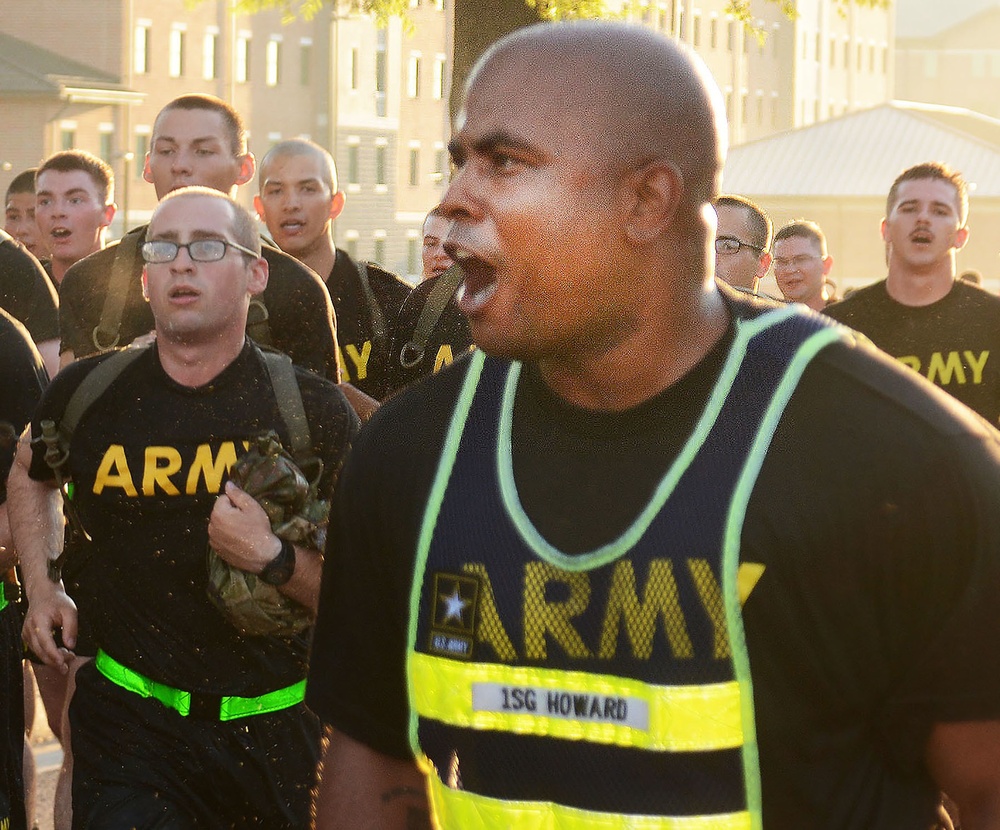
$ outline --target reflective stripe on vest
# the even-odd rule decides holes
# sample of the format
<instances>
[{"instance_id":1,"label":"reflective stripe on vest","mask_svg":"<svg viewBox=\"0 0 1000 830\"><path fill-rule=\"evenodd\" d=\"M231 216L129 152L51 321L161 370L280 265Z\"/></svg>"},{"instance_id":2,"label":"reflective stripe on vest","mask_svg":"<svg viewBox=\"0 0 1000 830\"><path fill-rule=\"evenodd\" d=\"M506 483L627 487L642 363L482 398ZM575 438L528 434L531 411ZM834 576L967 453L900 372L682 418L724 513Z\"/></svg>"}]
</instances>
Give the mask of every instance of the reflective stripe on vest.
<instances>
[{"instance_id":1,"label":"reflective stripe on vest","mask_svg":"<svg viewBox=\"0 0 1000 830\"><path fill-rule=\"evenodd\" d=\"M536 531L520 504L513 476L511 426L520 367L475 354L470 362L425 511L413 578L408 665L412 748L428 775L434 815L442 829L506 826L549 828L760 828L761 800L752 689L740 604L764 569L756 563L739 563L740 540L747 503L780 417L809 361L825 346L842 338L841 329L788 306L736 321L734 342L698 424L636 520L618 538L591 552L569 555L554 548ZM658 642L654 656L624 637L623 624L637 626ZM473 607L473 623L461 617L465 603ZM603 638L606 618L614 624L610 642ZM634 611L626 612L620 602L627 592ZM683 616L668 621L668 604ZM606 606L616 585L618 606ZM463 579L471 586L467 597L458 590Z\"/></svg>"},{"instance_id":2,"label":"reflective stripe on vest","mask_svg":"<svg viewBox=\"0 0 1000 830\"><path fill-rule=\"evenodd\" d=\"M749 812L742 812L704 816L657 816L596 814L556 804L495 799L448 787L435 775L429 773L427 788L435 819L440 827L468 830L491 830L495 828L530 828L534 830L751 830L752 825Z\"/></svg>"},{"instance_id":3,"label":"reflective stripe on vest","mask_svg":"<svg viewBox=\"0 0 1000 830\"><path fill-rule=\"evenodd\" d=\"M0 611L4 610L9 604L9 602L6 597L6 591L4 582L0 581Z\"/></svg>"},{"instance_id":4,"label":"reflective stripe on vest","mask_svg":"<svg viewBox=\"0 0 1000 830\"><path fill-rule=\"evenodd\" d=\"M416 710L423 716L474 729L495 729L524 734L537 734L662 751L699 751L737 747L743 744L739 685L736 681L696 686L657 686L623 678L586 673L487 663L468 663L417 653L412 656L410 667ZM509 712L510 704L503 694L512 687L527 695L533 711Z\"/></svg>"}]
</instances>

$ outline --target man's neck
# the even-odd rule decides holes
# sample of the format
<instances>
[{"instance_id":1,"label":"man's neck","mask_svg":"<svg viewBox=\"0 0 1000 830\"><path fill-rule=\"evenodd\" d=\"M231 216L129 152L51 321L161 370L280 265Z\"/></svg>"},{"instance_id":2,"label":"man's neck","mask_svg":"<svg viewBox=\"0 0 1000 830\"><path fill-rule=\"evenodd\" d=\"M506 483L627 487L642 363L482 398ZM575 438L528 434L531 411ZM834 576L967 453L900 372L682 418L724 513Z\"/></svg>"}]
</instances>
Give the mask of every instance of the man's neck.
<instances>
[{"instance_id":1,"label":"man's neck","mask_svg":"<svg viewBox=\"0 0 1000 830\"><path fill-rule=\"evenodd\" d=\"M320 238L312 250L303 253L298 259L317 274L326 282L333 269L336 259L336 249L332 239L328 234Z\"/></svg>"},{"instance_id":2,"label":"man's neck","mask_svg":"<svg viewBox=\"0 0 1000 830\"><path fill-rule=\"evenodd\" d=\"M903 305L916 307L929 305L942 299L950 292L955 280L954 267L950 264L945 264L923 270L909 270L891 263L885 284L887 292L892 299Z\"/></svg>"},{"instance_id":3,"label":"man's neck","mask_svg":"<svg viewBox=\"0 0 1000 830\"><path fill-rule=\"evenodd\" d=\"M192 388L203 386L211 381L230 365L240 354L245 344L245 335L231 336L206 342L197 343L173 341L157 332L157 349L160 362L167 375L180 385Z\"/></svg>"},{"instance_id":4,"label":"man's neck","mask_svg":"<svg viewBox=\"0 0 1000 830\"><path fill-rule=\"evenodd\" d=\"M687 303L677 303L689 310L682 316L664 306L656 325L641 326L632 336L600 354L578 356L575 360L539 360L538 365L543 378L552 390L566 401L583 408L607 412L622 411L638 405L658 394L681 378L707 354L725 333L729 324L729 311L714 285L703 285L700 292Z\"/></svg>"}]
</instances>

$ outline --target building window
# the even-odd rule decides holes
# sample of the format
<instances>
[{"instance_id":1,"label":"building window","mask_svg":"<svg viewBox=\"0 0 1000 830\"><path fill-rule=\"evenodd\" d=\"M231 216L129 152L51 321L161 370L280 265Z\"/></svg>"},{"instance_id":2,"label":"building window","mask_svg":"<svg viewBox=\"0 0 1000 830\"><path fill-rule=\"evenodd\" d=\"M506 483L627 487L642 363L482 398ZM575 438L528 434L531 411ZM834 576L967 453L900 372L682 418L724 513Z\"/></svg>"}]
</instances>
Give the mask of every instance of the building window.
<instances>
[{"instance_id":1,"label":"building window","mask_svg":"<svg viewBox=\"0 0 1000 830\"><path fill-rule=\"evenodd\" d=\"M185 69L186 33L180 24L175 24L171 30L169 36L168 69L169 76L175 78L183 77Z\"/></svg>"},{"instance_id":2,"label":"building window","mask_svg":"<svg viewBox=\"0 0 1000 830\"><path fill-rule=\"evenodd\" d=\"M209 31L204 35L202 56L203 60L203 71L202 76L204 80L212 80L217 78L219 74L218 67L218 43L219 35L217 31Z\"/></svg>"},{"instance_id":3,"label":"building window","mask_svg":"<svg viewBox=\"0 0 1000 830\"><path fill-rule=\"evenodd\" d=\"M300 86L309 86L311 82L312 40L304 39L300 41Z\"/></svg>"},{"instance_id":4,"label":"building window","mask_svg":"<svg viewBox=\"0 0 1000 830\"><path fill-rule=\"evenodd\" d=\"M359 143L350 143L347 148L347 183L356 185L360 183L360 165L359 161L360 155Z\"/></svg>"},{"instance_id":5,"label":"building window","mask_svg":"<svg viewBox=\"0 0 1000 830\"><path fill-rule=\"evenodd\" d=\"M135 171L137 179L142 177L145 158L149 150L150 140L150 134L147 132L137 132L135 136Z\"/></svg>"},{"instance_id":6,"label":"building window","mask_svg":"<svg viewBox=\"0 0 1000 830\"><path fill-rule=\"evenodd\" d=\"M440 100L444 98L446 67L446 56L442 54L438 54L435 58L433 70L432 89L432 97L436 100Z\"/></svg>"},{"instance_id":7,"label":"building window","mask_svg":"<svg viewBox=\"0 0 1000 830\"><path fill-rule=\"evenodd\" d=\"M242 32L237 36L235 54L235 78L238 83L246 83L250 81L251 74L250 70L251 66L251 38L249 32Z\"/></svg>"},{"instance_id":8,"label":"building window","mask_svg":"<svg viewBox=\"0 0 1000 830\"><path fill-rule=\"evenodd\" d=\"M375 184L383 186L387 184L387 167L388 149L385 144L378 144L375 148Z\"/></svg>"},{"instance_id":9,"label":"building window","mask_svg":"<svg viewBox=\"0 0 1000 830\"><path fill-rule=\"evenodd\" d=\"M385 262L386 254L386 239L383 231L381 232L376 231L376 235L373 241L373 261L378 264L382 264Z\"/></svg>"},{"instance_id":10,"label":"building window","mask_svg":"<svg viewBox=\"0 0 1000 830\"><path fill-rule=\"evenodd\" d=\"M70 150L76 148L76 132L75 127L63 126L60 131L60 150Z\"/></svg>"},{"instance_id":11,"label":"building window","mask_svg":"<svg viewBox=\"0 0 1000 830\"><path fill-rule=\"evenodd\" d=\"M835 68L836 62L836 38L831 38L829 46L829 65L831 68Z\"/></svg>"},{"instance_id":12,"label":"building window","mask_svg":"<svg viewBox=\"0 0 1000 830\"><path fill-rule=\"evenodd\" d=\"M846 40L844 44L843 66L845 70L849 70L851 67L851 59L850 42Z\"/></svg>"},{"instance_id":13,"label":"building window","mask_svg":"<svg viewBox=\"0 0 1000 830\"><path fill-rule=\"evenodd\" d=\"M718 18L713 17L710 22L710 48L715 49L718 47Z\"/></svg>"},{"instance_id":14,"label":"building window","mask_svg":"<svg viewBox=\"0 0 1000 830\"><path fill-rule=\"evenodd\" d=\"M281 64L282 42L280 37L276 36L272 36L267 43L265 53L265 82L267 86L274 87L280 83L281 79Z\"/></svg>"},{"instance_id":15,"label":"building window","mask_svg":"<svg viewBox=\"0 0 1000 830\"><path fill-rule=\"evenodd\" d=\"M409 150L409 186L415 186L419 185L420 148L411 146Z\"/></svg>"},{"instance_id":16,"label":"building window","mask_svg":"<svg viewBox=\"0 0 1000 830\"><path fill-rule=\"evenodd\" d=\"M764 99L762 93L758 93L756 99L756 111L757 109L756 118L757 124L761 126L764 124L765 117L764 112Z\"/></svg>"},{"instance_id":17,"label":"building window","mask_svg":"<svg viewBox=\"0 0 1000 830\"><path fill-rule=\"evenodd\" d=\"M359 90L359 59L360 61L359 50L356 46L350 49L350 66L349 70L350 84L350 90Z\"/></svg>"},{"instance_id":18,"label":"building window","mask_svg":"<svg viewBox=\"0 0 1000 830\"><path fill-rule=\"evenodd\" d=\"M99 154L100 158L107 162L111 162L113 154L113 134L111 130L102 128L99 137Z\"/></svg>"},{"instance_id":19,"label":"building window","mask_svg":"<svg viewBox=\"0 0 1000 830\"><path fill-rule=\"evenodd\" d=\"M417 52L412 52L409 57L408 63L407 86L407 94L409 98L414 99L418 98L420 93L421 71L421 53Z\"/></svg>"},{"instance_id":20,"label":"building window","mask_svg":"<svg viewBox=\"0 0 1000 830\"><path fill-rule=\"evenodd\" d=\"M421 249L422 243L421 239L409 235L407 242L407 274L413 276L419 275L422 271L421 256Z\"/></svg>"},{"instance_id":21,"label":"building window","mask_svg":"<svg viewBox=\"0 0 1000 830\"><path fill-rule=\"evenodd\" d=\"M727 48L729 52L735 52L736 48L737 36L736 28L739 24L735 21L729 21L727 35Z\"/></svg>"},{"instance_id":22,"label":"building window","mask_svg":"<svg viewBox=\"0 0 1000 830\"><path fill-rule=\"evenodd\" d=\"M815 40L815 60L817 63L821 63L822 43L822 37L821 33L817 32Z\"/></svg>"},{"instance_id":23,"label":"building window","mask_svg":"<svg viewBox=\"0 0 1000 830\"><path fill-rule=\"evenodd\" d=\"M151 38L151 24L147 22L141 22L135 27L134 36L134 58L133 67L135 72L139 74L148 74L150 70Z\"/></svg>"},{"instance_id":24,"label":"building window","mask_svg":"<svg viewBox=\"0 0 1000 830\"><path fill-rule=\"evenodd\" d=\"M869 44L869 67L871 72L874 73L876 68L876 48L874 44Z\"/></svg>"},{"instance_id":25,"label":"building window","mask_svg":"<svg viewBox=\"0 0 1000 830\"><path fill-rule=\"evenodd\" d=\"M695 14L693 18L693 44L695 48L699 48L701 44L701 15Z\"/></svg>"},{"instance_id":26,"label":"building window","mask_svg":"<svg viewBox=\"0 0 1000 830\"><path fill-rule=\"evenodd\" d=\"M436 145L434 155L434 165L433 176L435 181L445 181L447 166L447 154L445 148Z\"/></svg>"},{"instance_id":27,"label":"building window","mask_svg":"<svg viewBox=\"0 0 1000 830\"><path fill-rule=\"evenodd\" d=\"M387 52L386 33L384 29L380 29L377 34L377 40L375 60L375 92L376 116L385 117L387 113Z\"/></svg>"},{"instance_id":28,"label":"building window","mask_svg":"<svg viewBox=\"0 0 1000 830\"><path fill-rule=\"evenodd\" d=\"M359 235L356 230L348 230L345 235L344 248L350 258L356 261L358 258L358 245Z\"/></svg>"}]
</instances>

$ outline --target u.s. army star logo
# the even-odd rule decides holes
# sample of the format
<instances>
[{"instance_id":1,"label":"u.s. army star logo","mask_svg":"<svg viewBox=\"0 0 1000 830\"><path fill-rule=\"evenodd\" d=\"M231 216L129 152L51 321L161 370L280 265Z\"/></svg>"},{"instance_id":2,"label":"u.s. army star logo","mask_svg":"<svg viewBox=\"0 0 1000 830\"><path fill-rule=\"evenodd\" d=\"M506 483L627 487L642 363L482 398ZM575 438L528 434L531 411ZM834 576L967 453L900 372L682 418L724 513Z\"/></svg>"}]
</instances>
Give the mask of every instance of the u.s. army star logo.
<instances>
[{"instance_id":1,"label":"u.s. army star logo","mask_svg":"<svg viewBox=\"0 0 1000 830\"><path fill-rule=\"evenodd\" d=\"M475 626L479 592L479 582L475 577L465 574L439 573L434 574L431 612L429 648L431 652L462 659L471 659L474 642Z\"/></svg>"}]
</instances>

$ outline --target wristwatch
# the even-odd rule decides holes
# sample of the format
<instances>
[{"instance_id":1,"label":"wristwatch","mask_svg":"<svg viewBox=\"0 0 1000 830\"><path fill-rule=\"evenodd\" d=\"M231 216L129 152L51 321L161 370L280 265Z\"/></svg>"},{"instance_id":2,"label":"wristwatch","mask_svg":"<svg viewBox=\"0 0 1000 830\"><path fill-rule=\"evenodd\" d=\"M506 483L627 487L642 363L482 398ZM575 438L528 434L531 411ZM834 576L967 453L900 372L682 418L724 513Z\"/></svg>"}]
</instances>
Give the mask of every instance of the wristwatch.
<instances>
[{"instance_id":1,"label":"wristwatch","mask_svg":"<svg viewBox=\"0 0 1000 830\"><path fill-rule=\"evenodd\" d=\"M286 584L293 577L296 561L295 549L293 543L285 539L281 539L281 548L277 556L266 565L259 574L259 578L268 585L279 586Z\"/></svg>"}]
</instances>

